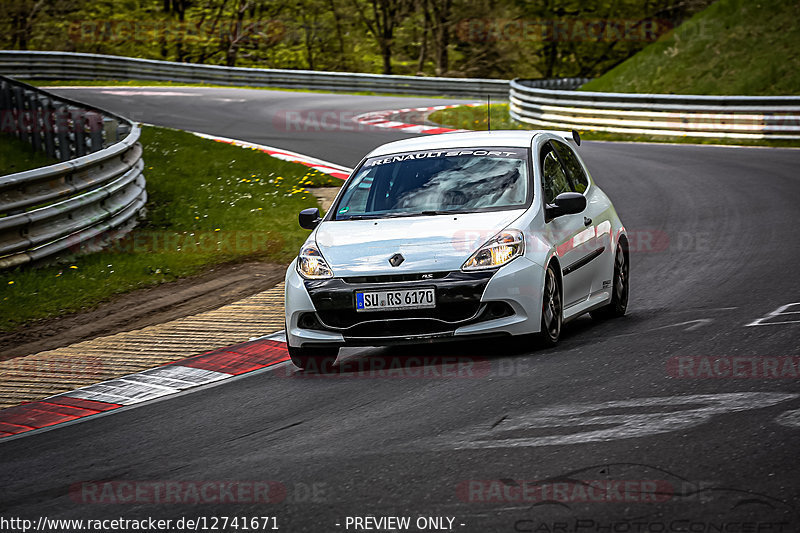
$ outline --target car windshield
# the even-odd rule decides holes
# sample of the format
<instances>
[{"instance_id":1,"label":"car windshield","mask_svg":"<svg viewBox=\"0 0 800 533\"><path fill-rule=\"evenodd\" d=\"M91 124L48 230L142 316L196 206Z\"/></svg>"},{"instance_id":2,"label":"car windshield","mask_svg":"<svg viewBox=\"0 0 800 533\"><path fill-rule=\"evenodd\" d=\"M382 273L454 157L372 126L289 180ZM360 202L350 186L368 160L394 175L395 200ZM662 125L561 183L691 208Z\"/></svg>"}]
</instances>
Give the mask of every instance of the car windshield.
<instances>
[{"instance_id":1,"label":"car windshield","mask_svg":"<svg viewBox=\"0 0 800 533\"><path fill-rule=\"evenodd\" d=\"M395 217L487 211L516 208L526 205L529 191L528 174L528 150L523 148L470 148L465 149L433 150L401 153L367 159L347 185L336 207L335 220Z\"/></svg>"}]
</instances>

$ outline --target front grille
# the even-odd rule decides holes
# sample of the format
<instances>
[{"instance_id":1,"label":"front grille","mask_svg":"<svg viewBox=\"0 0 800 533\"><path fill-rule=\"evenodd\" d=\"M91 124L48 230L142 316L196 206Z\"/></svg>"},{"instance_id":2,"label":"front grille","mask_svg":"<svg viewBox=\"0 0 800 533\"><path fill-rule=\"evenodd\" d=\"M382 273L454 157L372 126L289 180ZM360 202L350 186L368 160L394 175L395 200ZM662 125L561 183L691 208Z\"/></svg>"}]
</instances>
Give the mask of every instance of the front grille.
<instances>
[{"instance_id":1,"label":"front grille","mask_svg":"<svg viewBox=\"0 0 800 533\"><path fill-rule=\"evenodd\" d=\"M434 319L422 318L395 318L382 320L365 321L348 328L345 334L349 337L366 338L394 337L428 335L447 336L452 335L457 327L465 324L453 324ZM496 301L482 304L476 316L468 317L467 323L473 323L500 318L513 315L513 310L509 304L505 302Z\"/></svg>"},{"instance_id":2,"label":"front grille","mask_svg":"<svg viewBox=\"0 0 800 533\"><path fill-rule=\"evenodd\" d=\"M450 273L446 272L437 272L433 273L421 273L399 274L351 277L347 277L343 278L346 283L353 284L393 283L436 279L440 279L445 277Z\"/></svg>"},{"instance_id":3,"label":"front grille","mask_svg":"<svg viewBox=\"0 0 800 533\"><path fill-rule=\"evenodd\" d=\"M355 312L355 291L360 290L388 290L384 282L368 282L350 283L347 279L337 278L329 280L306 280L305 284L322 324L332 329L345 330L366 322L387 321L395 321L407 319L430 319L429 322L436 324L439 331L453 330L456 324L471 319L479 312L481 305L480 299L487 284L494 271L469 273L457 271L445 273L437 279L422 279L400 282L393 285L391 289L410 289L426 287L434 287L436 291L436 307L431 309L395 310L389 311Z\"/></svg>"}]
</instances>

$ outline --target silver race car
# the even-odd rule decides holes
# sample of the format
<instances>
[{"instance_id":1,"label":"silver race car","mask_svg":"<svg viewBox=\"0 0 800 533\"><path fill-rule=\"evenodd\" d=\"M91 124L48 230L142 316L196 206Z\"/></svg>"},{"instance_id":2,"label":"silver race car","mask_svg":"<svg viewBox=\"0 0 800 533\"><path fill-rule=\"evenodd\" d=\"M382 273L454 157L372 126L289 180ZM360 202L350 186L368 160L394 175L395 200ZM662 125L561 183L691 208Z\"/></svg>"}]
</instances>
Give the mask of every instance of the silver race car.
<instances>
[{"instance_id":1,"label":"silver race car","mask_svg":"<svg viewBox=\"0 0 800 533\"><path fill-rule=\"evenodd\" d=\"M460 133L421 137L386 144L368 153L347 180L324 218L315 207L300 212L300 226L313 230L286 272L285 313L287 346L293 362L300 368L327 369L335 360L340 346L373 346L495 336L536 336L547 347L558 342L563 322L589 312L597 319L624 315L628 300L629 248L625 229L609 199L594 182L575 148L581 143L577 134L543 131L497 131Z\"/></svg>"}]
</instances>

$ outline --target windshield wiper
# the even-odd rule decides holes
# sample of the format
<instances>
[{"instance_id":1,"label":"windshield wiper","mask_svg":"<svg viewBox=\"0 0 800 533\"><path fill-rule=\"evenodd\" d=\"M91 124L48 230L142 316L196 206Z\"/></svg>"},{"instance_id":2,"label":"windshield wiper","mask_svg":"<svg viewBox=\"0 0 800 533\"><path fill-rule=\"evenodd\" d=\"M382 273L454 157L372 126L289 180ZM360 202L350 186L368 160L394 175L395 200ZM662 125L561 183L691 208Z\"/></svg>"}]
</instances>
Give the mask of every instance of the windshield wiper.
<instances>
[{"instance_id":1,"label":"windshield wiper","mask_svg":"<svg viewBox=\"0 0 800 533\"><path fill-rule=\"evenodd\" d=\"M335 220L363 220L374 219L397 218L424 216L440 215L461 214L470 213L470 211L446 210L425 210L418 212L384 213L385 214L373 214L353 215Z\"/></svg>"},{"instance_id":2,"label":"windshield wiper","mask_svg":"<svg viewBox=\"0 0 800 533\"><path fill-rule=\"evenodd\" d=\"M360 220L373 219L384 218L380 215L352 215L345 218L337 219L338 220Z\"/></svg>"},{"instance_id":3,"label":"windshield wiper","mask_svg":"<svg viewBox=\"0 0 800 533\"><path fill-rule=\"evenodd\" d=\"M375 219L396 218L405 216L409 216L407 214L387 213L382 214L373 214L353 215L345 218L337 219L338 220L362 220Z\"/></svg>"},{"instance_id":4,"label":"windshield wiper","mask_svg":"<svg viewBox=\"0 0 800 533\"><path fill-rule=\"evenodd\" d=\"M459 210L424 210L419 213L420 215L425 216L438 215L461 214L469 213L471 211Z\"/></svg>"},{"instance_id":5,"label":"windshield wiper","mask_svg":"<svg viewBox=\"0 0 800 533\"><path fill-rule=\"evenodd\" d=\"M406 212L386 214L385 217L388 218L416 217L421 216L448 215L453 214L461 214L470 213L470 211L460 210L424 210L417 212Z\"/></svg>"}]
</instances>

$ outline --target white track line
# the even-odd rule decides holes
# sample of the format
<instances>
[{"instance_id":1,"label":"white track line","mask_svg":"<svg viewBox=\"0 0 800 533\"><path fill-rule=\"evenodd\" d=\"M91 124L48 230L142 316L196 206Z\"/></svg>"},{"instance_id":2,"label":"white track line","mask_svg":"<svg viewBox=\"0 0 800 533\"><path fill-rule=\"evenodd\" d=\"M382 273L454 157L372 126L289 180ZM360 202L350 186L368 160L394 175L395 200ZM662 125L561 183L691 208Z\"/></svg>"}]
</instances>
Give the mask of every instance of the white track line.
<instances>
[{"instance_id":1,"label":"white track line","mask_svg":"<svg viewBox=\"0 0 800 533\"><path fill-rule=\"evenodd\" d=\"M352 169L341 165L284 149L250 142L241 140L195 132L190 132L195 135L202 138L225 143L244 148L259 150L279 159L299 163L317 170L323 173L344 179L352 172Z\"/></svg>"}]
</instances>

